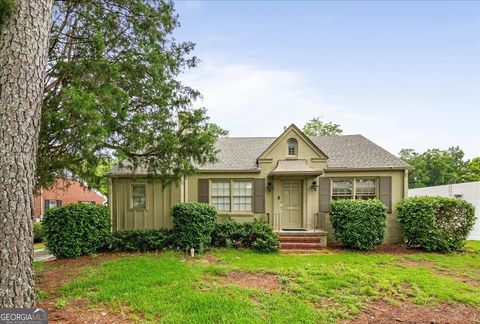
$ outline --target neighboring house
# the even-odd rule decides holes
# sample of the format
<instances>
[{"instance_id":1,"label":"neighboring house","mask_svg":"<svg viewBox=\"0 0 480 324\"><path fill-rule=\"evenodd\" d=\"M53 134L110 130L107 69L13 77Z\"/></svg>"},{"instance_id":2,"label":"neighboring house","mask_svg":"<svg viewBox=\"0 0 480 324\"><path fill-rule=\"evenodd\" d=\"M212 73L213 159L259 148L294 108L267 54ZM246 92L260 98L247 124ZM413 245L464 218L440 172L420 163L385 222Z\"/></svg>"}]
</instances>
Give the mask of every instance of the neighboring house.
<instances>
[{"instance_id":1,"label":"neighboring house","mask_svg":"<svg viewBox=\"0 0 480 324\"><path fill-rule=\"evenodd\" d=\"M127 167L114 167L110 172L110 202L113 230L172 227L171 206L177 202L194 201L209 203L217 207L220 217L245 222L260 219L270 223L276 231L301 230L313 231L324 229L332 240L332 229L329 221L330 201L336 199L366 199L377 197L387 206L388 212L386 242L400 242L402 238L401 227L392 211L393 205L407 195L409 165L359 134L351 135L320 137L307 137L296 125L291 125L278 137L223 137L218 139L217 147L219 151L217 163L200 166L197 174L184 179L180 184L170 186L162 190L161 179L148 180L145 170L138 169L133 174Z\"/></svg>"},{"instance_id":2,"label":"neighboring house","mask_svg":"<svg viewBox=\"0 0 480 324\"><path fill-rule=\"evenodd\" d=\"M34 199L34 217L38 218L42 216L46 210L68 204L75 203L86 203L105 204L107 200L106 197L96 190L90 189L81 181L73 179L58 179L50 189L41 188Z\"/></svg>"},{"instance_id":3,"label":"neighboring house","mask_svg":"<svg viewBox=\"0 0 480 324\"><path fill-rule=\"evenodd\" d=\"M428 187L412 189L409 189L409 196L438 196L463 199L471 203L475 206L475 212L477 219L473 229L468 238L471 240L480 240L480 181L475 181L477 182L462 183Z\"/></svg>"}]
</instances>

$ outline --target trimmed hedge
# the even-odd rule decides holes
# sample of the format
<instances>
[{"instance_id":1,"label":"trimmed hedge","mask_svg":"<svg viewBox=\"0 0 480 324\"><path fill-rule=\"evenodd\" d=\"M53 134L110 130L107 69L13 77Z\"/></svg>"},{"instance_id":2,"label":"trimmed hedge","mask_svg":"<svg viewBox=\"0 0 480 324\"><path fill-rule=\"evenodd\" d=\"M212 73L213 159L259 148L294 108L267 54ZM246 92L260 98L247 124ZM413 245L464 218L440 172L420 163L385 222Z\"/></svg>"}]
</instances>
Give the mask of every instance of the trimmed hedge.
<instances>
[{"instance_id":1,"label":"trimmed hedge","mask_svg":"<svg viewBox=\"0 0 480 324\"><path fill-rule=\"evenodd\" d=\"M386 234L386 222L387 214L385 205L377 199L363 200L357 200L341 199L332 201L330 218L334 231L334 236L336 240L345 246L353 249L364 250L371 250L381 244Z\"/></svg>"},{"instance_id":2,"label":"trimmed hedge","mask_svg":"<svg viewBox=\"0 0 480 324\"><path fill-rule=\"evenodd\" d=\"M34 221L33 224L33 231L34 243L38 243L43 242L44 238L44 232L42 223Z\"/></svg>"},{"instance_id":3,"label":"trimmed hedge","mask_svg":"<svg viewBox=\"0 0 480 324\"><path fill-rule=\"evenodd\" d=\"M259 252L275 252L278 250L279 246L278 236L273 231L271 226L256 219L254 222L241 224L231 220L221 223L217 223L212 233L212 245L220 247L244 247L251 248Z\"/></svg>"},{"instance_id":4,"label":"trimmed hedge","mask_svg":"<svg viewBox=\"0 0 480 324\"><path fill-rule=\"evenodd\" d=\"M113 232L110 243L110 249L113 251L130 251L137 252L156 251L168 249L172 246L172 231L167 229L137 229L133 230L128 230Z\"/></svg>"},{"instance_id":5,"label":"trimmed hedge","mask_svg":"<svg viewBox=\"0 0 480 324\"><path fill-rule=\"evenodd\" d=\"M217 218L217 211L215 207L205 203L191 202L187 202L175 204L172 208L174 246L186 252L192 248L199 252L204 252L210 243L211 241L211 234L215 226Z\"/></svg>"},{"instance_id":6,"label":"trimmed hedge","mask_svg":"<svg viewBox=\"0 0 480 324\"><path fill-rule=\"evenodd\" d=\"M407 245L414 248L419 248L427 251L446 252L457 251L464 247L465 241L475 222L475 209L473 205L465 200L459 199L440 197L413 197L405 199L399 202L396 208L397 216L400 222L403 226L404 239Z\"/></svg>"},{"instance_id":7,"label":"trimmed hedge","mask_svg":"<svg viewBox=\"0 0 480 324\"><path fill-rule=\"evenodd\" d=\"M65 258L76 257L89 254L94 253L107 246L110 236L111 225L108 207L94 204L71 204L59 208L55 208L47 210L42 221L44 229L47 250L58 258Z\"/></svg>"}]
</instances>

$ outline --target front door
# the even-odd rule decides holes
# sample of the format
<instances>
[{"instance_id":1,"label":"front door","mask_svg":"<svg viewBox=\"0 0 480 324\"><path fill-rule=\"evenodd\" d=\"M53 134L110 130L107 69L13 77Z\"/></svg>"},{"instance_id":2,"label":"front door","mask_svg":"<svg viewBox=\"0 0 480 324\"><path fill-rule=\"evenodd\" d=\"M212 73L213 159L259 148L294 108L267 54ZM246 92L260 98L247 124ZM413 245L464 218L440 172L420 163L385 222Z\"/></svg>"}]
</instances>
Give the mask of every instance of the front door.
<instances>
[{"instance_id":1,"label":"front door","mask_svg":"<svg viewBox=\"0 0 480 324\"><path fill-rule=\"evenodd\" d=\"M281 213L281 229L290 228L302 228L302 198L301 181L282 181Z\"/></svg>"}]
</instances>

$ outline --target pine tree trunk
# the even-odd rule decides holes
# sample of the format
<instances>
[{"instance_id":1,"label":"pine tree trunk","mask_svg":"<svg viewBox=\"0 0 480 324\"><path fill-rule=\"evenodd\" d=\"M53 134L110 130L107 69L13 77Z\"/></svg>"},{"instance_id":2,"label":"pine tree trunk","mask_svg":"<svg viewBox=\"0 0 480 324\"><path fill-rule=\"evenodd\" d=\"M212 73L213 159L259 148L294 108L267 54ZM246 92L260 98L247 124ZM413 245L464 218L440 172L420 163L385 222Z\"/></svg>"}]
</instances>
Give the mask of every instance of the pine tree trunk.
<instances>
[{"instance_id":1,"label":"pine tree trunk","mask_svg":"<svg viewBox=\"0 0 480 324\"><path fill-rule=\"evenodd\" d=\"M52 0L15 0L16 10L1 27L0 42L0 308L23 307L33 307L35 303L33 264L33 243L32 222L36 159L45 70L46 65Z\"/></svg>"}]
</instances>

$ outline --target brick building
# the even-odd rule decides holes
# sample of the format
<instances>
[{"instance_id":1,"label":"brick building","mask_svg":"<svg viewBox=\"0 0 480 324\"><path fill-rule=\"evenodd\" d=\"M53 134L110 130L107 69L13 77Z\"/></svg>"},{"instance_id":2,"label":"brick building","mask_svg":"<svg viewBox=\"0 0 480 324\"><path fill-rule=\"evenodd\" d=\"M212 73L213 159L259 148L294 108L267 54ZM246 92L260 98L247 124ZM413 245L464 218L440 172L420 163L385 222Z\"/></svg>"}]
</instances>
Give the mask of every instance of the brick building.
<instances>
[{"instance_id":1,"label":"brick building","mask_svg":"<svg viewBox=\"0 0 480 324\"><path fill-rule=\"evenodd\" d=\"M52 188L48 189L41 189L39 193L35 196L34 205L34 217L37 218L41 216L47 209L68 204L81 202L88 203L103 204L107 201L106 197L99 192L95 190L90 189L80 182L81 181L70 179L68 180L58 179Z\"/></svg>"}]
</instances>

